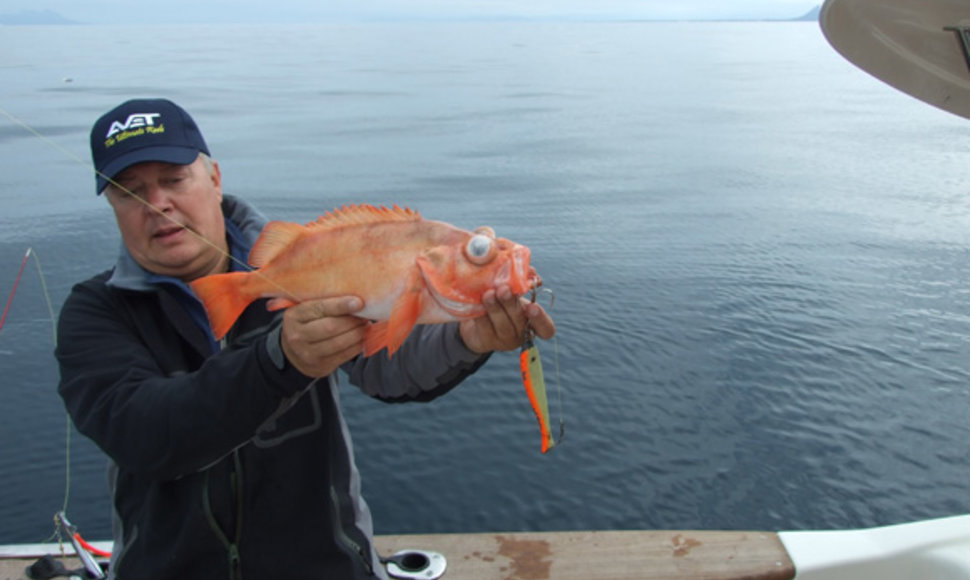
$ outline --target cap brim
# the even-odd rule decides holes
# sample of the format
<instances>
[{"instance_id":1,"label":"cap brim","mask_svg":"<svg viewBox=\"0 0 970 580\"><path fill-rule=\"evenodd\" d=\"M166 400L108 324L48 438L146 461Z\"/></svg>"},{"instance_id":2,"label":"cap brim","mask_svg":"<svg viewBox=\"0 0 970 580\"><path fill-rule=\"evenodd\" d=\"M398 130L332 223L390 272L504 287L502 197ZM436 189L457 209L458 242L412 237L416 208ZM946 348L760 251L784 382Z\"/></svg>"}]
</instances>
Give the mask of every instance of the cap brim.
<instances>
[{"instance_id":1,"label":"cap brim","mask_svg":"<svg viewBox=\"0 0 970 580\"><path fill-rule=\"evenodd\" d=\"M96 194L100 195L115 177L130 166L140 163L149 162L161 162L179 165L188 165L195 161L200 153L199 149L173 146L156 146L154 147L147 147L129 152L119 157L108 164L96 174Z\"/></svg>"}]
</instances>

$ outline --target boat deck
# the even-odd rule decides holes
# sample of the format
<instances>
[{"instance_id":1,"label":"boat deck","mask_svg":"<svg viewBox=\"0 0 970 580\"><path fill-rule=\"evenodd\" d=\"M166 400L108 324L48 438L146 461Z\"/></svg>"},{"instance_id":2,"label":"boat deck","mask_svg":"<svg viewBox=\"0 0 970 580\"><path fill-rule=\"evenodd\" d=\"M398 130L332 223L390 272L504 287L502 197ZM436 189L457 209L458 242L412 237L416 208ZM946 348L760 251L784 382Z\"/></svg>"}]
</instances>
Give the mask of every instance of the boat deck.
<instances>
[{"instance_id":1,"label":"boat deck","mask_svg":"<svg viewBox=\"0 0 970 580\"><path fill-rule=\"evenodd\" d=\"M795 577L795 568L777 534L769 532L713 531L653 531L537 532L379 536L376 541L380 553L386 556L405 549L424 549L442 553L447 559L446 579L475 580L635 580L686 579L699 580L789 580ZM56 545L36 546L32 554L0 549L0 580L26 580L25 569L44 553L59 553ZM80 567L76 559L64 564L71 569Z\"/></svg>"}]
</instances>

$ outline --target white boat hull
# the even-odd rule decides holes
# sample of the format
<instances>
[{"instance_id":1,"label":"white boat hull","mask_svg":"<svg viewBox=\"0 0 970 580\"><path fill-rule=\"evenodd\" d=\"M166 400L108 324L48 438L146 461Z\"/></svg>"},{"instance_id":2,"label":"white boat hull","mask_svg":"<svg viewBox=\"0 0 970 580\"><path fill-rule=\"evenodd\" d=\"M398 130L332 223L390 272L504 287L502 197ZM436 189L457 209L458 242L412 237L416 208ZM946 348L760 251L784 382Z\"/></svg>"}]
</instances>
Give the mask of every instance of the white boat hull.
<instances>
[{"instance_id":1,"label":"white boat hull","mask_svg":"<svg viewBox=\"0 0 970 580\"><path fill-rule=\"evenodd\" d=\"M862 530L778 532L779 536L795 566L797 580L955 580L970 579L970 515L966 515Z\"/></svg>"}]
</instances>

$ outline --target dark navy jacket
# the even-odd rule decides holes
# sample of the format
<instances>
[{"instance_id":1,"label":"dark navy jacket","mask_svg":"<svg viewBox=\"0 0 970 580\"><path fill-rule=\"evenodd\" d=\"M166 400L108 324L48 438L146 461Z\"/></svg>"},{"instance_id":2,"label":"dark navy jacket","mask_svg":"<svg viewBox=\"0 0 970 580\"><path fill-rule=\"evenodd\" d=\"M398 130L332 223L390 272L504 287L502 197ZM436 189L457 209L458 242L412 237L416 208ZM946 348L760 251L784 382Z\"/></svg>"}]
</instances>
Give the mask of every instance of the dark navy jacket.
<instances>
[{"instance_id":1,"label":"dark navy jacket","mask_svg":"<svg viewBox=\"0 0 970 580\"><path fill-rule=\"evenodd\" d=\"M231 331L227 345L220 350L204 323L202 307L183 283L147 273L123 250L115 268L75 286L61 310L57 354L61 372L60 393L76 427L109 455L115 544L109 576L120 580L318 578L339 579L386 578L373 547L371 516L362 498L348 433L340 411L335 375L314 381L290 367L278 371L268 352L278 345L280 314L268 312L263 301L251 305ZM351 382L372 396L386 401L429 400L451 389L486 360L463 347L455 324L418 327L390 362L383 353L344 365ZM223 204L233 254L245 256L265 221L253 208L226 195Z\"/></svg>"}]
</instances>

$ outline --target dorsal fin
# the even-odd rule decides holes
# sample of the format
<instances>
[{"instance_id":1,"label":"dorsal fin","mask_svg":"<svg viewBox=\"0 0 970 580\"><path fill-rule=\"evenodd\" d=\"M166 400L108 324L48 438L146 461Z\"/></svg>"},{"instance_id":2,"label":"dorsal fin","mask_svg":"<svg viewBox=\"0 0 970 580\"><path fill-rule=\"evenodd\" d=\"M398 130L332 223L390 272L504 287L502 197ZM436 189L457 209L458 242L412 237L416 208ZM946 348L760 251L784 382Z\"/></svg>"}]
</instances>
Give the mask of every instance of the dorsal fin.
<instances>
[{"instance_id":1,"label":"dorsal fin","mask_svg":"<svg viewBox=\"0 0 970 580\"><path fill-rule=\"evenodd\" d=\"M395 204L391 209L384 206L377 207L369 204L350 204L330 211L313 222L306 224L307 228L320 229L326 229L374 223L419 221L421 217L419 213L406 207L402 208Z\"/></svg>"},{"instance_id":2,"label":"dorsal fin","mask_svg":"<svg viewBox=\"0 0 970 580\"><path fill-rule=\"evenodd\" d=\"M265 226L250 252L249 261L252 266L260 268L271 261L291 244L306 230L305 226L294 223L282 221L271 221Z\"/></svg>"}]
</instances>

